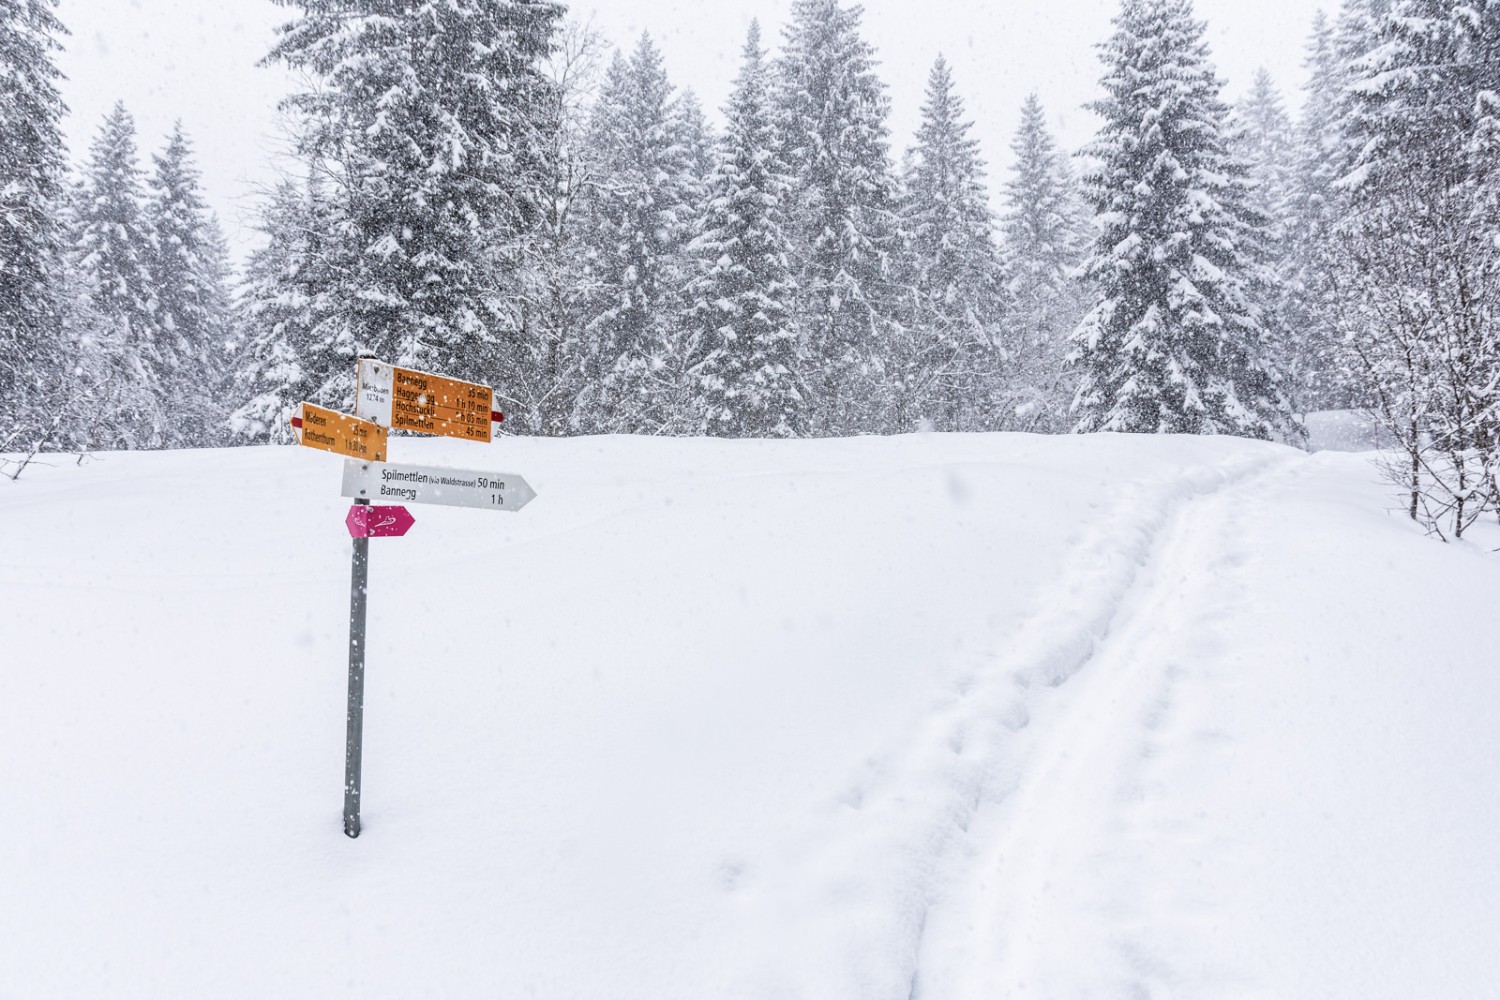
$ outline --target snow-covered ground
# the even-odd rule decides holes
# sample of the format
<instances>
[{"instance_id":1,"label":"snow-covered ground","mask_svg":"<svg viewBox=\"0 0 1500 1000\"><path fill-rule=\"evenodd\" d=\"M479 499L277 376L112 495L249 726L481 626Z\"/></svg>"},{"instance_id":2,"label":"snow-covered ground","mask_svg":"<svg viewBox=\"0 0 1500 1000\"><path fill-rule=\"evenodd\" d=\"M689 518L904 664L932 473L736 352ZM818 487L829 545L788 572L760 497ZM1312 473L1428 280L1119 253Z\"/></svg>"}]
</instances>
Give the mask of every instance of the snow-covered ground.
<instances>
[{"instance_id":1,"label":"snow-covered ground","mask_svg":"<svg viewBox=\"0 0 1500 1000\"><path fill-rule=\"evenodd\" d=\"M1202 438L919 435L894 439L784 443L615 439L392 442L394 458L522 473L540 494L520 515L421 506L411 535L373 541L362 837L341 834L349 551L338 458L295 448L107 455L0 484L0 998L137 997L944 998L1447 998L1496 996L1500 984L1500 658L1495 637L1500 538L1491 526L1463 545L1433 542L1397 515L1365 456Z\"/></svg>"}]
</instances>

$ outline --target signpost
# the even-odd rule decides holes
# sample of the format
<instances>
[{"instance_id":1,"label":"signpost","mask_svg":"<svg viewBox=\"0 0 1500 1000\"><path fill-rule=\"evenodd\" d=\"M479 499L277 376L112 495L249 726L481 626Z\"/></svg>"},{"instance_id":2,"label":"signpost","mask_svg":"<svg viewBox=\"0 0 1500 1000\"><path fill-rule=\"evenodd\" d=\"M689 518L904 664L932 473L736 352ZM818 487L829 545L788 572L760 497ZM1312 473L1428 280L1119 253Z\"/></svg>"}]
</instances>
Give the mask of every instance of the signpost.
<instances>
[{"instance_id":1,"label":"signpost","mask_svg":"<svg viewBox=\"0 0 1500 1000\"><path fill-rule=\"evenodd\" d=\"M354 460L345 460L342 495L358 501L398 501L518 512L537 495L519 475L397 463Z\"/></svg>"},{"instance_id":2,"label":"signpost","mask_svg":"<svg viewBox=\"0 0 1500 1000\"><path fill-rule=\"evenodd\" d=\"M388 430L376 423L311 404L303 401L298 415L291 420L300 445L352 457L381 461L386 457Z\"/></svg>"},{"instance_id":3,"label":"signpost","mask_svg":"<svg viewBox=\"0 0 1500 1000\"><path fill-rule=\"evenodd\" d=\"M494 394L490 387L390 365L372 358L359 361L356 395L356 415L392 429L447 436L488 443L492 440L491 422L503 420L503 415L493 410Z\"/></svg>"},{"instance_id":4,"label":"signpost","mask_svg":"<svg viewBox=\"0 0 1500 1000\"><path fill-rule=\"evenodd\" d=\"M493 408L494 392L489 387L393 366L369 358L358 361L355 416L303 402L291 421L301 445L347 456L343 479L343 496L355 498L345 522L353 541L343 831L351 838L359 837L362 772L362 741L369 551L369 538L404 536L415 520L403 505L372 505L374 499L517 511L537 495L521 476L385 462L390 428L488 442L492 440L491 422L504 420Z\"/></svg>"}]
</instances>

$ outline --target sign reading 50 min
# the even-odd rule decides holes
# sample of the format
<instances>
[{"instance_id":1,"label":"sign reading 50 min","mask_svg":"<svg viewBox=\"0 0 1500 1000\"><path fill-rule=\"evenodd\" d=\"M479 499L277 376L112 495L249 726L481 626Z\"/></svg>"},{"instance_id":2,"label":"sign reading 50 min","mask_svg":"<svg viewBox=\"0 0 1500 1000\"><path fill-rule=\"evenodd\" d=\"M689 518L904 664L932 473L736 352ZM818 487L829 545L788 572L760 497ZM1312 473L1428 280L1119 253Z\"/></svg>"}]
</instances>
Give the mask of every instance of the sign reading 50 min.
<instances>
[{"instance_id":1,"label":"sign reading 50 min","mask_svg":"<svg viewBox=\"0 0 1500 1000\"><path fill-rule=\"evenodd\" d=\"M492 441L493 390L489 387L366 359L359 362L356 401L356 415L386 427L484 442Z\"/></svg>"}]
</instances>

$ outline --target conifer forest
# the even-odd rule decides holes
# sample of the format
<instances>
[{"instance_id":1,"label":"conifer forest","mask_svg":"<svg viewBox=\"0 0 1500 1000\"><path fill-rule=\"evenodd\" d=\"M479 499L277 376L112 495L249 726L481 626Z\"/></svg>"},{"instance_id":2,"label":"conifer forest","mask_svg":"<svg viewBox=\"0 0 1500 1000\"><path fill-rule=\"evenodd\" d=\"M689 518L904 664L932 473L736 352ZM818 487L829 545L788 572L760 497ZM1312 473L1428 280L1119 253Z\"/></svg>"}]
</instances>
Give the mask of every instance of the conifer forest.
<instances>
[{"instance_id":1,"label":"conifer forest","mask_svg":"<svg viewBox=\"0 0 1500 1000\"><path fill-rule=\"evenodd\" d=\"M1224 434L1301 443L1309 412L1368 412L1394 444L1387 472L1417 519L1454 536L1496 504L1500 448L1500 177L1500 4L1489 0L1348 0L1315 21L1300 81L1258 76L1242 101L1230 102L1190 0L1121 0L1108 37L1097 39L1096 135L1082 150L1061 147L1035 94L1025 104L1009 150L981 150L948 61L931 65L915 136L899 145L888 124L890 97L858 6L843 0L795 0L785 24L754 24L744 39L728 101L711 113L673 80L651 35L609 40L551 0L281 0L286 20L264 62L296 72L302 88L284 101L292 164L260 201L257 245L233 254L201 191L191 134L141 137L124 103L99 122L84 160L69 160L55 56L70 39L50 0L0 1L0 454L287 442L301 400L347 409L362 355L497 386L509 434L823 437L925 430Z\"/></svg>"}]
</instances>

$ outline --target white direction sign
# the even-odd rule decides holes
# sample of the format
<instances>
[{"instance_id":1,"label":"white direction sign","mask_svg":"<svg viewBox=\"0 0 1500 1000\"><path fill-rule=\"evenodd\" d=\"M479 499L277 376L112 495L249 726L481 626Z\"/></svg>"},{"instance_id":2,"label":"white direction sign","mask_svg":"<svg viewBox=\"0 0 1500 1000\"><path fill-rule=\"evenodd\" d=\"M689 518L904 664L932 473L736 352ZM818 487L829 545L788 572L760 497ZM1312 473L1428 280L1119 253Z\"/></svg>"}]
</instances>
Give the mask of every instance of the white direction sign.
<instances>
[{"instance_id":1,"label":"white direction sign","mask_svg":"<svg viewBox=\"0 0 1500 1000\"><path fill-rule=\"evenodd\" d=\"M535 498L536 493L520 475L352 459L345 462L342 491L342 496L381 503L408 502L517 511Z\"/></svg>"}]
</instances>

